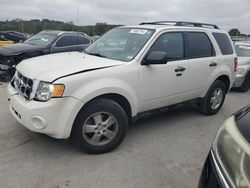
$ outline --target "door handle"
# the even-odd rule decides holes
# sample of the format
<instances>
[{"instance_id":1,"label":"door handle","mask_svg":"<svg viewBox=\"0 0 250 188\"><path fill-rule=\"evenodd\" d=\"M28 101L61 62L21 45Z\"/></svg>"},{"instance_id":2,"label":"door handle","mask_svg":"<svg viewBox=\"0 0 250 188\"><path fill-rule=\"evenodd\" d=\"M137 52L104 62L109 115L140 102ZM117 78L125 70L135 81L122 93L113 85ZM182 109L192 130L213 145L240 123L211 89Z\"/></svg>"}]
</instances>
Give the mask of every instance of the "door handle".
<instances>
[{"instance_id":1,"label":"door handle","mask_svg":"<svg viewBox=\"0 0 250 188\"><path fill-rule=\"evenodd\" d=\"M179 68L178 66L175 70L175 72L182 72L186 70L184 67L179 66Z\"/></svg>"},{"instance_id":2,"label":"door handle","mask_svg":"<svg viewBox=\"0 0 250 188\"><path fill-rule=\"evenodd\" d=\"M213 67L217 66L217 63L213 62L212 63L208 65L211 67Z\"/></svg>"}]
</instances>

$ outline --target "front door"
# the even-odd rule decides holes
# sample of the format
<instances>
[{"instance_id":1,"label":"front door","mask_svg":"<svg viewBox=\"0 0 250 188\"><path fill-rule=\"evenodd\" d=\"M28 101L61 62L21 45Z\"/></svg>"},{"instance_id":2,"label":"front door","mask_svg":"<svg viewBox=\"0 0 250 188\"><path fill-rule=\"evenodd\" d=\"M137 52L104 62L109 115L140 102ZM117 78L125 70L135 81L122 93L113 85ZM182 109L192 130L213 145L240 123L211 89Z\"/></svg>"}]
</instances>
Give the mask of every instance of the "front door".
<instances>
[{"instance_id":1,"label":"front door","mask_svg":"<svg viewBox=\"0 0 250 188\"><path fill-rule=\"evenodd\" d=\"M166 64L144 65L139 65L139 78L140 92L139 96L140 102L140 106L139 111L147 111L147 110L161 107L181 102L189 98L192 98L192 92L190 89L190 84L189 79L192 74L188 61L183 58L185 58L184 35L182 32L169 32L161 34L152 46L147 54L153 51L159 51L166 52L168 57L168 61Z\"/></svg>"}]
</instances>

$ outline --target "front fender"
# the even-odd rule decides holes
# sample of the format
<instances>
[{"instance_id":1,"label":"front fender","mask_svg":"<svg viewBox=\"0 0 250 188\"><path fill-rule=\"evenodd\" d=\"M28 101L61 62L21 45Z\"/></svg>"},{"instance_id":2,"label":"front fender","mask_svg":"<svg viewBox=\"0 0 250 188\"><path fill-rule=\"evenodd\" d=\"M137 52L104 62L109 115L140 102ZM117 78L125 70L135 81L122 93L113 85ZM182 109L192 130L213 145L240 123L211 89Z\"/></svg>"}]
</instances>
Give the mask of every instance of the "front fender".
<instances>
[{"instance_id":1,"label":"front fender","mask_svg":"<svg viewBox=\"0 0 250 188\"><path fill-rule=\"evenodd\" d=\"M64 93L64 96L71 96L76 98L80 100L84 103L86 103L91 100L99 96L106 94L117 94L121 95L127 99L129 103L131 108L132 116L135 116L137 113L137 95L135 89L134 89L124 81L120 79L116 79L112 78L112 79L107 78L104 78L100 79L96 79L83 84L79 84L74 82L74 86L76 83L78 87L73 86L64 82L62 83L66 83L66 89Z\"/></svg>"}]
</instances>

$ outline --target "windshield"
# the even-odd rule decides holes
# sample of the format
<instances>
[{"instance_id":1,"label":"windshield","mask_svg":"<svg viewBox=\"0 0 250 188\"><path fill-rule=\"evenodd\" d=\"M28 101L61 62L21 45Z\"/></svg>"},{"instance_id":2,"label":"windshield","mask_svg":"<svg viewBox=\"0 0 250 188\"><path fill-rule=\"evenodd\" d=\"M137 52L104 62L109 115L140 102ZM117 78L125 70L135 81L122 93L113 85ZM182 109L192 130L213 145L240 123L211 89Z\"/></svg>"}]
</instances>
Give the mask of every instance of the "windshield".
<instances>
[{"instance_id":1,"label":"windshield","mask_svg":"<svg viewBox=\"0 0 250 188\"><path fill-rule=\"evenodd\" d=\"M43 33L39 33L33 36L25 41L23 42L26 44L35 45L44 46L50 44L57 36L57 34L55 33L51 33L41 32Z\"/></svg>"},{"instance_id":2,"label":"windshield","mask_svg":"<svg viewBox=\"0 0 250 188\"><path fill-rule=\"evenodd\" d=\"M237 44L239 45L235 45L236 52L239 57L250 57L250 45Z\"/></svg>"},{"instance_id":3,"label":"windshield","mask_svg":"<svg viewBox=\"0 0 250 188\"><path fill-rule=\"evenodd\" d=\"M131 61L139 52L145 44L153 34L154 30L147 29L125 28L117 28L110 31L101 37L85 50L85 52L89 54L112 59L123 61Z\"/></svg>"}]
</instances>

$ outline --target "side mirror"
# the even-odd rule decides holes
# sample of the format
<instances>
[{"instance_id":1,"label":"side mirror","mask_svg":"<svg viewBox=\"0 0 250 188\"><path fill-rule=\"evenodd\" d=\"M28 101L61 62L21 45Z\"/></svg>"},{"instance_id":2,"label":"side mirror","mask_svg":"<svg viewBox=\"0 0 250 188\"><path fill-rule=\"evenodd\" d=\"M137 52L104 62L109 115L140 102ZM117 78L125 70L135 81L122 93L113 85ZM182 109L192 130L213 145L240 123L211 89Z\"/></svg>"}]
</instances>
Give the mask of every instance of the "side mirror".
<instances>
[{"instance_id":1,"label":"side mirror","mask_svg":"<svg viewBox=\"0 0 250 188\"><path fill-rule=\"evenodd\" d=\"M143 65L156 64L166 64L168 59L167 57L167 53L165 52L157 51L153 51L149 53L143 60L141 64Z\"/></svg>"}]
</instances>

